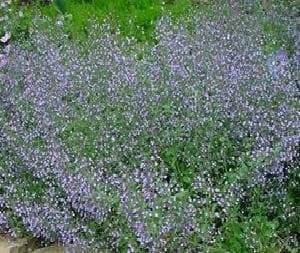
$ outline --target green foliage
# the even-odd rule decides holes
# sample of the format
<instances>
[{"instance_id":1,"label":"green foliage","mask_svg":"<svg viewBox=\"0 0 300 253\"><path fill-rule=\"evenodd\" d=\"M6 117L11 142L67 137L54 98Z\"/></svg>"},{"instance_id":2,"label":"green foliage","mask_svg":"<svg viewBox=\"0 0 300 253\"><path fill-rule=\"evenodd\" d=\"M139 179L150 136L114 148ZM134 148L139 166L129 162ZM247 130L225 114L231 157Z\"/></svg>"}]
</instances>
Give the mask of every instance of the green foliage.
<instances>
[{"instance_id":1,"label":"green foliage","mask_svg":"<svg viewBox=\"0 0 300 253\"><path fill-rule=\"evenodd\" d=\"M274 247L276 243L275 239L276 237L276 230L279 224L275 221L270 221L266 215L257 211L253 213L249 217L245 218L237 216L230 219L222 226L223 232L223 238L220 244L220 249L226 250L228 252L253 252L253 250L261 252L267 252L267 250Z\"/></svg>"},{"instance_id":2,"label":"green foliage","mask_svg":"<svg viewBox=\"0 0 300 253\"><path fill-rule=\"evenodd\" d=\"M44 200L45 195L45 191L47 187L46 183L42 180L33 176L30 172L24 171L18 175L18 177L15 181L17 186L16 187L16 196L18 200L22 199L23 200L31 200L39 202L43 202Z\"/></svg>"},{"instance_id":3,"label":"green foliage","mask_svg":"<svg viewBox=\"0 0 300 253\"><path fill-rule=\"evenodd\" d=\"M33 144L32 142L33 147L39 148L43 148L45 145L46 144L44 139L42 137L38 136L39 137L34 138Z\"/></svg>"},{"instance_id":4,"label":"green foliage","mask_svg":"<svg viewBox=\"0 0 300 253\"><path fill-rule=\"evenodd\" d=\"M18 20L14 26L15 31L24 33L29 29L32 17L37 12L52 18L54 22L56 21L58 14L68 15L70 21L65 21L64 29L73 37L84 39L87 33L87 29L89 25L89 19L97 20L102 23L104 20L108 19L115 28L120 27L121 35L128 36L133 36L143 42L153 40L152 36L155 26L155 21L165 13L171 11L175 18L189 12L190 8L192 8L192 4L190 0L179 0L168 2L163 6L160 0L131 0L127 1L123 0L113 0L109 1L101 0L86 1L70 0L54 0L53 4L47 5L41 5L37 1L35 5L23 6L24 7L15 6L15 11L21 8L24 12L24 16Z\"/></svg>"},{"instance_id":5,"label":"green foliage","mask_svg":"<svg viewBox=\"0 0 300 253\"><path fill-rule=\"evenodd\" d=\"M66 4L65 0L54 0L54 3L58 10L63 14L65 14L67 10L66 8Z\"/></svg>"},{"instance_id":6,"label":"green foliage","mask_svg":"<svg viewBox=\"0 0 300 253\"><path fill-rule=\"evenodd\" d=\"M21 9L24 13L23 17L14 14L12 28L16 38L24 38L28 37L28 31L31 25L32 16L38 13L51 17L54 23L56 21L59 14L65 15L64 28L67 33L73 38L85 39L88 34L89 20L96 20L101 23L107 19L114 28L120 28L121 36L127 36L134 37L140 42L154 42L153 34L156 22L163 14L170 13L174 19L178 20L189 15L192 9L204 16L218 16L221 9L223 14L230 15L231 11L227 2L225 1L220 5L213 1L182 0L166 1L164 6L160 0L113 0L109 1L101 0L95 0L91 1L87 0L54 0L53 4L47 5L43 5L38 2L34 5L25 6L21 7L16 5L12 6L15 13ZM293 49L291 40L282 24L263 20L262 27L266 34L266 38L264 48L265 52L270 53L274 52L280 48L284 48L291 52ZM243 2L242 7L245 10L251 10L251 15L264 16L264 10L270 6L275 6L278 12L283 8L287 8L291 10L295 10L299 9L294 1L267 1L264 4L259 1L255 1L252 5L248 5Z\"/></svg>"},{"instance_id":7,"label":"green foliage","mask_svg":"<svg viewBox=\"0 0 300 253\"><path fill-rule=\"evenodd\" d=\"M188 189L191 185L192 182L194 178L194 169L190 167L189 167L184 159L184 147L185 147L184 143L180 144L175 144L171 146L162 149L161 157L168 166L170 169L170 174L174 173L176 177L176 178L180 183L184 189Z\"/></svg>"},{"instance_id":8,"label":"green foliage","mask_svg":"<svg viewBox=\"0 0 300 253\"><path fill-rule=\"evenodd\" d=\"M276 52L280 48L288 50L290 53L292 50L292 42L290 38L289 37L288 31L286 30L285 26L280 23L273 21L263 21L262 24L262 28L265 34L265 42L264 49L266 53L272 53Z\"/></svg>"},{"instance_id":9,"label":"green foliage","mask_svg":"<svg viewBox=\"0 0 300 253\"><path fill-rule=\"evenodd\" d=\"M22 218L18 216L13 212L11 211L7 211L8 221L9 224L16 235L17 236L19 237L30 236L30 235L27 230L26 227L22 221Z\"/></svg>"},{"instance_id":10,"label":"green foliage","mask_svg":"<svg viewBox=\"0 0 300 253\"><path fill-rule=\"evenodd\" d=\"M82 232L81 235L84 238L88 238L91 236L95 238L100 242L105 243L104 247L108 248L112 245L108 243L116 244L116 240L112 237L114 232L123 231L120 239L118 242L118 249L122 252L127 252L129 243L133 248L138 249L140 253L144 251L140 248L136 237L131 229L128 225L126 218L122 213L118 202L113 202L111 213L109 215L102 223L98 221L93 219L87 219L86 224L90 232ZM108 237L111 241L107 240Z\"/></svg>"},{"instance_id":11,"label":"green foliage","mask_svg":"<svg viewBox=\"0 0 300 253\"><path fill-rule=\"evenodd\" d=\"M92 130L90 123L86 121L82 120L74 120L67 125L64 131L60 136L73 153L79 151L80 154L86 157L91 157L91 158L95 156L95 144L93 141L95 136Z\"/></svg>"}]
</instances>

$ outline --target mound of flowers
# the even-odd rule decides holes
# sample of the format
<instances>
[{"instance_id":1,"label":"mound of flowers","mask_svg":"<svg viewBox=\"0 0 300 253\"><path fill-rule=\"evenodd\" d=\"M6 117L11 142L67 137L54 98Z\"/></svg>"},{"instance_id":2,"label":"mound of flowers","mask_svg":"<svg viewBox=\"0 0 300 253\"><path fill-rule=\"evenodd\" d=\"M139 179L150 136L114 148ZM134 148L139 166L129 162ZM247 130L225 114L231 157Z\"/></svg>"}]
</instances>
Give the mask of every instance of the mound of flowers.
<instances>
[{"instance_id":1,"label":"mound of flowers","mask_svg":"<svg viewBox=\"0 0 300 253\"><path fill-rule=\"evenodd\" d=\"M253 16L239 15L208 18L192 17L193 30L174 22L166 16L157 23L156 44L137 48L135 39L119 40L108 25L94 26L89 41L80 44L70 40L53 26L49 31L34 29L27 44L13 44L6 65L0 69L0 231L16 236L29 235L46 241L131 252L203 252L210 249L223 249L232 252L261 252L274 246L284 237L290 247L297 245L297 210L296 197L299 186L299 91L296 81L296 63L293 53L282 49L272 55L264 54L263 45L264 35Z\"/></svg>"}]
</instances>

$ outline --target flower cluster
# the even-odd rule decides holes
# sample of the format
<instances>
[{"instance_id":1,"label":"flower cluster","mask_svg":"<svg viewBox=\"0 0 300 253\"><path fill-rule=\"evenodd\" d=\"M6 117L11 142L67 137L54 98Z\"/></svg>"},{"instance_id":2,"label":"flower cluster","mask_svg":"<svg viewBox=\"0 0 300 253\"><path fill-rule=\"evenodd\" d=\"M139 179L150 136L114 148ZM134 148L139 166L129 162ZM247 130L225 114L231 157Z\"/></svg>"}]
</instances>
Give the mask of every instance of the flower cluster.
<instances>
[{"instance_id":1,"label":"flower cluster","mask_svg":"<svg viewBox=\"0 0 300 253\"><path fill-rule=\"evenodd\" d=\"M191 17L192 31L166 17L157 22L156 45L145 45L141 51L137 49L134 39L120 41L111 31L109 25L95 26L86 44L78 44L57 31L48 31L51 36L34 29L30 37L31 46L13 45L7 64L0 69L0 230L8 227L13 235L16 230L16 221L22 224L27 232L48 241L116 249L127 248L129 253L142 248L154 252L174 251L183 252L203 251L215 243L225 241L226 228L234 212L238 211L242 215L251 212L257 198L268 207L267 213L275 212L273 202L279 199L278 208L287 201L288 183L294 182L299 151L300 129L299 99L294 69L295 59L282 49L269 56L263 52L263 35L255 18L245 15L235 15L228 17ZM249 239L247 234L245 241L248 250L258 251L261 243ZM279 215L286 219L296 215L292 205Z\"/></svg>"}]
</instances>

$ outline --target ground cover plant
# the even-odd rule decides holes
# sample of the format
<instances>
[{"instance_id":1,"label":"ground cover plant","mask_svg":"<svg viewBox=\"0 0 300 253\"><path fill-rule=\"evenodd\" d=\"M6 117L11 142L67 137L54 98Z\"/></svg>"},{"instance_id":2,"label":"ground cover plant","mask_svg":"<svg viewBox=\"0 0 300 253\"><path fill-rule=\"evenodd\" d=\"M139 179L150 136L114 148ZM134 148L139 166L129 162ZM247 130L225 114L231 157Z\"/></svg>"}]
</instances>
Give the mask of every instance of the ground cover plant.
<instances>
[{"instance_id":1,"label":"ground cover plant","mask_svg":"<svg viewBox=\"0 0 300 253\"><path fill-rule=\"evenodd\" d=\"M112 24L93 24L85 41L70 40L63 25L53 26L51 22L37 17L25 43L13 43L7 61L0 71L0 231L16 236L32 236L46 242L57 242L95 248L105 248L115 252L297 252L299 248L299 89L297 85L296 32L295 24L279 13L273 12L265 17L263 27L259 17L228 8L219 15L190 15L177 22L169 16L162 17L156 25L154 43L141 46L136 37L124 39ZM283 37L272 32L286 30ZM283 39L273 43L276 36ZM286 28L278 28L278 24L284 24Z\"/></svg>"}]
</instances>

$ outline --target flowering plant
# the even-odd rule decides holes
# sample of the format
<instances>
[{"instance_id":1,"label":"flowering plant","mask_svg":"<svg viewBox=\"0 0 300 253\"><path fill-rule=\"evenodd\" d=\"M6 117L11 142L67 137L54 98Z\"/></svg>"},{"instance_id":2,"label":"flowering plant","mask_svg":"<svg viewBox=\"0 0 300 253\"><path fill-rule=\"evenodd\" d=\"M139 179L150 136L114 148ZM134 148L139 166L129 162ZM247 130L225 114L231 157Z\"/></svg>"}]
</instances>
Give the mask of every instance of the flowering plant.
<instances>
[{"instance_id":1,"label":"flowering plant","mask_svg":"<svg viewBox=\"0 0 300 253\"><path fill-rule=\"evenodd\" d=\"M279 72L268 63L268 57L263 50L263 35L256 20L246 15L207 17L192 16L193 31L167 17L162 18L157 25L155 45L147 45L137 53L134 39L119 40L108 25L94 26L88 41L84 45L69 41L67 37L50 26L47 31L32 30L30 48L14 45L8 64L1 69L0 96L0 229L15 235L28 233L48 241L118 250L160 252L170 251L187 252L202 252L216 248L239 252L261 252L270 248L278 239L277 230L285 236L286 223L291 230L286 233L293 238L287 243L296 245L294 229L297 224L296 206L292 192L299 186L298 172L299 164L299 99L295 78L293 57ZM284 62L290 57L281 50L277 56Z\"/></svg>"}]
</instances>

